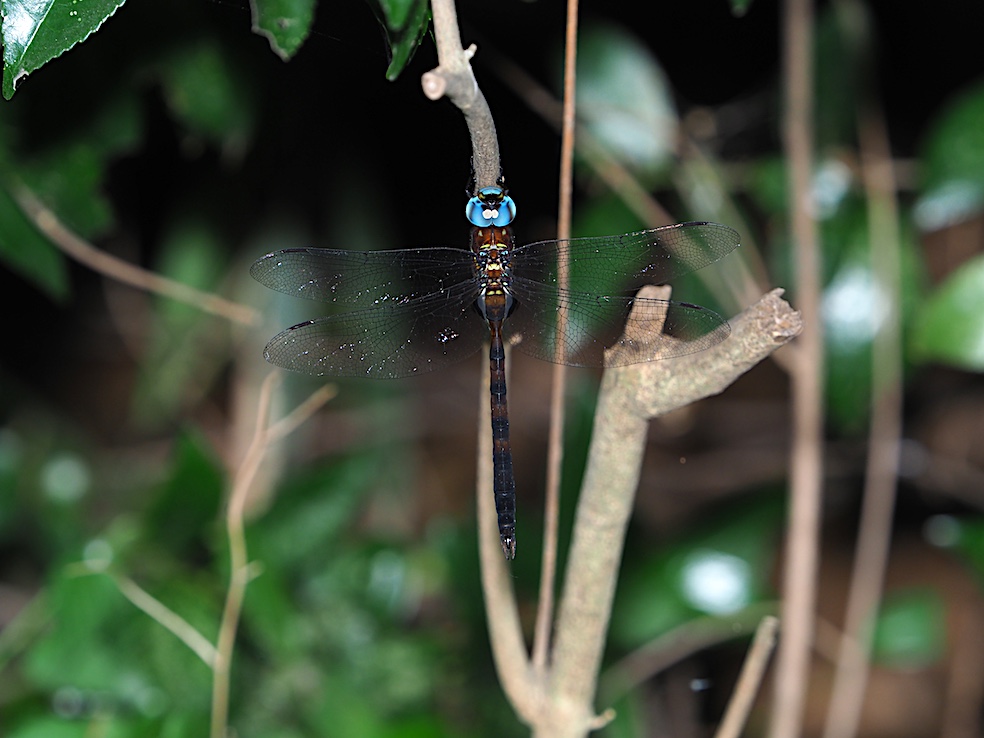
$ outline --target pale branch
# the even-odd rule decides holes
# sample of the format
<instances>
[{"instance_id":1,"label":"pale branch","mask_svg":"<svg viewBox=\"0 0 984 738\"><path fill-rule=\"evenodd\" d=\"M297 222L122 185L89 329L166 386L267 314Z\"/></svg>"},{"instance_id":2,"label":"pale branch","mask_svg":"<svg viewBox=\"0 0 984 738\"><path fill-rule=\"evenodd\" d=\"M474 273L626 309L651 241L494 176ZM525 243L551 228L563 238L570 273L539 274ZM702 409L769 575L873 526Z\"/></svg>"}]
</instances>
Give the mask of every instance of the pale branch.
<instances>
[{"instance_id":1,"label":"pale branch","mask_svg":"<svg viewBox=\"0 0 984 738\"><path fill-rule=\"evenodd\" d=\"M436 100L445 95L463 113L472 143L472 163L475 189L497 185L501 174L499 147L494 123L491 112L473 74L470 61L475 52L475 45L463 49L453 0L432 0L433 26L439 61L438 67L424 74L421 81L424 93L429 99Z\"/></svg>"},{"instance_id":2,"label":"pale branch","mask_svg":"<svg viewBox=\"0 0 984 738\"><path fill-rule=\"evenodd\" d=\"M586 472L578 505L563 594L560 604L551 672L550 703L566 706L564 712L585 721L590 717L624 540L639 478L649 419L724 390L747 370L794 337L801 331L801 317L773 290L731 322L733 332L729 339L706 351L672 360L651 362L606 370L602 385Z\"/></svg>"}]
</instances>

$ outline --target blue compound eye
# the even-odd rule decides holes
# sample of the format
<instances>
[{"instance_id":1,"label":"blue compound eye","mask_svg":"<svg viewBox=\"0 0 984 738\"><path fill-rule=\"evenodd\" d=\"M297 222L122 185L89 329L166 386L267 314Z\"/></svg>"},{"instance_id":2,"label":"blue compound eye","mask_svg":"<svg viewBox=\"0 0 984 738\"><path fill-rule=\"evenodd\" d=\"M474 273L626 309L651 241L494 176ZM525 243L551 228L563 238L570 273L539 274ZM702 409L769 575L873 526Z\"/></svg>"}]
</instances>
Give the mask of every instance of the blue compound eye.
<instances>
[{"instance_id":1,"label":"blue compound eye","mask_svg":"<svg viewBox=\"0 0 984 738\"><path fill-rule=\"evenodd\" d=\"M466 208L466 216L470 223L479 227L484 227L492 225L502 227L510 224L515 217L516 207L514 200L498 187L487 187L481 189L477 195L469 199Z\"/></svg>"}]
</instances>

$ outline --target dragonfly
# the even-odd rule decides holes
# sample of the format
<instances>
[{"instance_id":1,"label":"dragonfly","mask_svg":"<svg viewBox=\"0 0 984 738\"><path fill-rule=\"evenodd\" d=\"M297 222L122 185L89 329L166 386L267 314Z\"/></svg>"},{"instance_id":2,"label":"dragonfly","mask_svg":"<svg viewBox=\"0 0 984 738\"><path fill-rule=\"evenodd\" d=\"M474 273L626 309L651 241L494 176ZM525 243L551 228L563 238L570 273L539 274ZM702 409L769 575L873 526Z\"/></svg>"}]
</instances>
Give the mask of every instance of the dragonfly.
<instances>
[{"instance_id":1,"label":"dragonfly","mask_svg":"<svg viewBox=\"0 0 984 738\"><path fill-rule=\"evenodd\" d=\"M380 379L408 377L448 366L474 355L488 342L489 350L494 493L502 551L509 561L516 553L516 499L506 395L505 344L539 359L572 366L620 366L700 352L730 335L729 323L713 311L695 304L638 296L640 287L667 282L720 260L739 246L739 234L728 226L707 222L688 222L614 236L543 240L516 247L511 227L517 204L502 186L481 188L467 201L465 214L471 226L470 248L432 247L368 252L311 248L289 248L262 256L251 267L251 275L263 285L286 294L332 304L333 314L301 322L275 335L265 347L264 357L283 369L319 376L357 376Z\"/></svg>"}]
</instances>

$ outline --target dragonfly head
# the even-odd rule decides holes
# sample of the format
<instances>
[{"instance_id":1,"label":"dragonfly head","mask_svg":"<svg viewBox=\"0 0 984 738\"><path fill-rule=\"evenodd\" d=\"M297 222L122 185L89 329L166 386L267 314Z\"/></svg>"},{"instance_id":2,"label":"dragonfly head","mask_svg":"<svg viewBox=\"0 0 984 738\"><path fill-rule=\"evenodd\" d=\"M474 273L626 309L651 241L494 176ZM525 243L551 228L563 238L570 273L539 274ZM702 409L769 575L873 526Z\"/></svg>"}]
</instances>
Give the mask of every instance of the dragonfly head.
<instances>
[{"instance_id":1,"label":"dragonfly head","mask_svg":"<svg viewBox=\"0 0 984 738\"><path fill-rule=\"evenodd\" d=\"M514 200L499 186L481 188L476 195L468 200L466 207L466 216L470 223L478 227L484 227L492 225L501 227L509 225L515 217L516 207Z\"/></svg>"}]
</instances>

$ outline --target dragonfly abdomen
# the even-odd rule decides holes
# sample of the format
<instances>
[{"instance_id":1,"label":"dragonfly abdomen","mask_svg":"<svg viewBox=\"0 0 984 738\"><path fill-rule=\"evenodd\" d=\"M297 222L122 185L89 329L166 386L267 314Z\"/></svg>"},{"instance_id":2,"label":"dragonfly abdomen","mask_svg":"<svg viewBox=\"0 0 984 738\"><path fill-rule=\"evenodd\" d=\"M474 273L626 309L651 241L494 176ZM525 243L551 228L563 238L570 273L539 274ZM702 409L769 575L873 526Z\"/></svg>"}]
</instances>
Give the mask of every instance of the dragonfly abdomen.
<instances>
[{"instance_id":1,"label":"dragonfly abdomen","mask_svg":"<svg viewBox=\"0 0 984 738\"><path fill-rule=\"evenodd\" d=\"M509 436L509 426L506 395L505 354L501 333L501 320L490 320L490 385L492 440L493 444L493 487L502 549L507 559L514 559L515 553L515 485Z\"/></svg>"}]
</instances>

